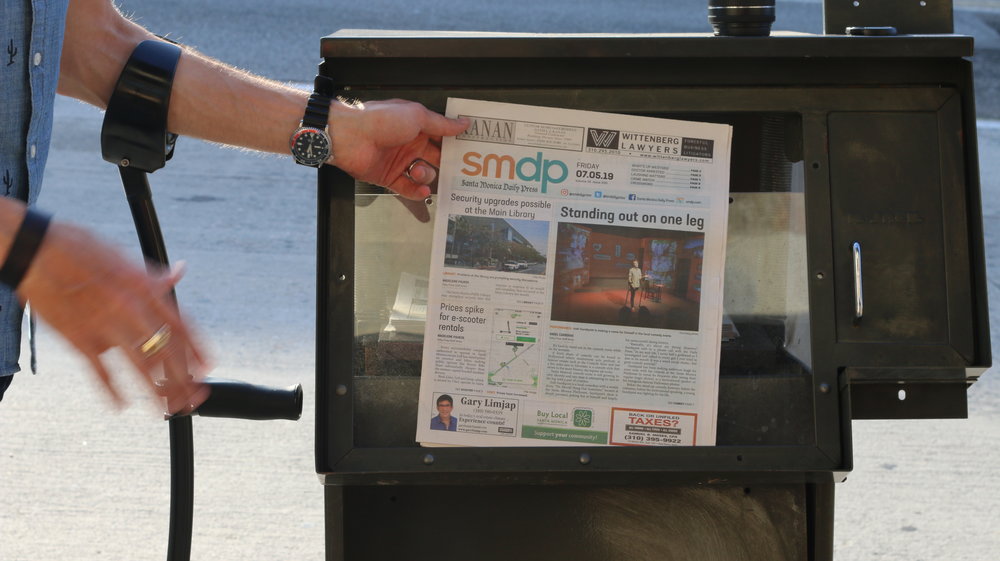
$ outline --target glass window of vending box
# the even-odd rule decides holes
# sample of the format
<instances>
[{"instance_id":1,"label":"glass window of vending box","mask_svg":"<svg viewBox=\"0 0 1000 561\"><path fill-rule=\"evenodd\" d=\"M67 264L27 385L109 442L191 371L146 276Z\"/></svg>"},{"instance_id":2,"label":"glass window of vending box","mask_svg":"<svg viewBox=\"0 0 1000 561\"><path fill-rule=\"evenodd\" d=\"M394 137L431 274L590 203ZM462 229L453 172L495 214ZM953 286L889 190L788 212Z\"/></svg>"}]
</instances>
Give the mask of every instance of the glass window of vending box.
<instances>
[{"instance_id":1,"label":"glass window of vending box","mask_svg":"<svg viewBox=\"0 0 1000 561\"><path fill-rule=\"evenodd\" d=\"M389 321L401 281L428 277L435 204L407 201L327 167L319 173L316 469L326 487L328 559L425 559L474 550L476 559L827 559L832 557L833 484L852 468L850 419L964 417L966 389L990 363L971 65L972 38L953 36L864 37L783 35L761 38L690 36L565 36L362 31L341 31L323 40L321 73L336 80L342 96L360 99L410 98L442 113L448 96L729 124L734 126L724 294L725 331L721 347L717 445L691 447L429 448L415 442L423 337L421 322ZM690 279L663 290L695 289Z\"/></svg>"}]
</instances>

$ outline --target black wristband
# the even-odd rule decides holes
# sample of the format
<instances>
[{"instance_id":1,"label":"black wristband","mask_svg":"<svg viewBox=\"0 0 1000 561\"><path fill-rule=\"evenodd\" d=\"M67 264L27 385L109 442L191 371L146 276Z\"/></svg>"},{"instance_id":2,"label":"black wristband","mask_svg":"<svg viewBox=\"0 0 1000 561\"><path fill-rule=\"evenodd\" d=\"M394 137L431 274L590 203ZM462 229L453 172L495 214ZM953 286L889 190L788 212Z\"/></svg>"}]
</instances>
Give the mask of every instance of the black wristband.
<instances>
[{"instance_id":1,"label":"black wristband","mask_svg":"<svg viewBox=\"0 0 1000 561\"><path fill-rule=\"evenodd\" d=\"M48 228L51 216L45 213L28 208L22 223L10 247L6 260L0 270L0 282L9 286L12 290L16 290L23 279L37 252Z\"/></svg>"}]
</instances>

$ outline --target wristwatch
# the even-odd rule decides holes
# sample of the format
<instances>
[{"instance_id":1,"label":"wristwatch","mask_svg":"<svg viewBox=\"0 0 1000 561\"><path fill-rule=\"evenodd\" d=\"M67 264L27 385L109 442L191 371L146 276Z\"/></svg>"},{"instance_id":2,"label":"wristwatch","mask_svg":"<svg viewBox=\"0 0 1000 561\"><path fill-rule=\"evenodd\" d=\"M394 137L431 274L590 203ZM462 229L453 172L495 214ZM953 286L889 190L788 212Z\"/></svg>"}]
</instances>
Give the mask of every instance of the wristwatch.
<instances>
[{"instance_id":1,"label":"wristwatch","mask_svg":"<svg viewBox=\"0 0 1000 561\"><path fill-rule=\"evenodd\" d=\"M330 159L332 152L332 141L328 131L328 120L329 108L333 98L333 80L324 76L315 76L314 90L310 97L300 126L293 134L290 141L290 149L295 161L300 164L318 168Z\"/></svg>"}]
</instances>

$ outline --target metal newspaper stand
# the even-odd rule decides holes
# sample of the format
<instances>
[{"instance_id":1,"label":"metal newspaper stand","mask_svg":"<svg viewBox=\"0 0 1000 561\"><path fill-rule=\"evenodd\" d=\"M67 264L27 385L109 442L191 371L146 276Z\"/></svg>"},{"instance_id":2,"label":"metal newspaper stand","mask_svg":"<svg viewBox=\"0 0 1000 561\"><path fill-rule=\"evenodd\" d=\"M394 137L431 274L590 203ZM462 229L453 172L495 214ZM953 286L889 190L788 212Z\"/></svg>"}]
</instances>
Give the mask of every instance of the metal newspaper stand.
<instances>
[{"instance_id":1,"label":"metal newspaper stand","mask_svg":"<svg viewBox=\"0 0 1000 561\"><path fill-rule=\"evenodd\" d=\"M337 81L343 95L362 99L405 98L443 112L448 96L733 124L734 136L724 305L740 336L722 344L716 447L426 448L415 443L422 348L422 333L385 330L402 273L427 276L434 204L404 202L327 166L319 172L317 379L317 466L326 494L328 560L435 559L707 559L831 560L834 486L852 468L851 419L965 417L967 387L991 364L971 64L972 38L957 36L775 36L764 38L693 36L575 36L343 31L323 39L321 72Z\"/></svg>"}]
</instances>

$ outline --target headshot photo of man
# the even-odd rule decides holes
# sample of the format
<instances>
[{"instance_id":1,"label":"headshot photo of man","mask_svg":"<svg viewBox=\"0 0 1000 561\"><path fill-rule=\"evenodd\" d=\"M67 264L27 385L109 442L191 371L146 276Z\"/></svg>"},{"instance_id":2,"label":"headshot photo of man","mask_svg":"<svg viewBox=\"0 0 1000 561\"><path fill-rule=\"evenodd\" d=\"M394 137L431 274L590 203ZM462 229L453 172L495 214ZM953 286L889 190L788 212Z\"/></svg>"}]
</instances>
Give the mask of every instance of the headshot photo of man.
<instances>
[{"instance_id":1,"label":"headshot photo of man","mask_svg":"<svg viewBox=\"0 0 1000 561\"><path fill-rule=\"evenodd\" d=\"M453 407L453 400L451 396L447 394L443 394L436 399L436 407L439 414L431 419L430 428L434 430L456 431L458 419L451 415Z\"/></svg>"}]
</instances>

